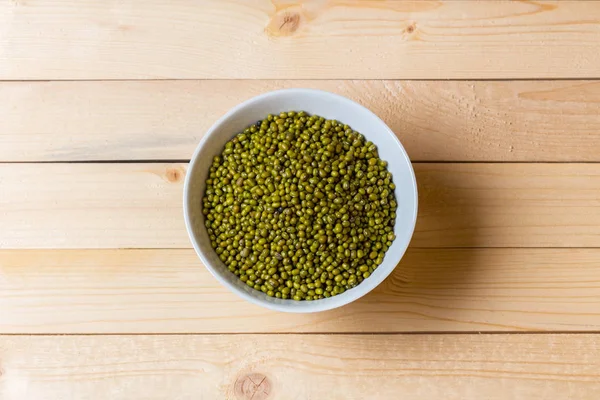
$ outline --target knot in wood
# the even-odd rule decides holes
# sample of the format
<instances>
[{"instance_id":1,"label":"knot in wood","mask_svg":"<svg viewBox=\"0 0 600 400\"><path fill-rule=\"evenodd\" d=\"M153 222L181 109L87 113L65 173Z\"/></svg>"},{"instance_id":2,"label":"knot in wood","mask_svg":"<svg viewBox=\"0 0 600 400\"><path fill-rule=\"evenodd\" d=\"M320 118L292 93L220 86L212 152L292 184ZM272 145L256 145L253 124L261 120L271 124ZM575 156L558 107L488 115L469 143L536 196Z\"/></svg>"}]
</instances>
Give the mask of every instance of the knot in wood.
<instances>
[{"instance_id":1,"label":"knot in wood","mask_svg":"<svg viewBox=\"0 0 600 400\"><path fill-rule=\"evenodd\" d=\"M168 182L175 183L179 182L183 179L185 174L184 174L183 170L179 167L169 167L166 169L166 173L165 175Z\"/></svg>"},{"instance_id":2,"label":"knot in wood","mask_svg":"<svg viewBox=\"0 0 600 400\"><path fill-rule=\"evenodd\" d=\"M264 374L258 373L251 373L237 379L234 386L234 391L235 395L238 400L265 400L268 398L271 391L271 384L268 378Z\"/></svg>"},{"instance_id":3,"label":"knot in wood","mask_svg":"<svg viewBox=\"0 0 600 400\"><path fill-rule=\"evenodd\" d=\"M301 24L302 18L300 11L290 10L285 10L285 11L275 14L270 21L266 29L267 34L271 36L290 36L296 32Z\"/></svg>"}]
</instances>

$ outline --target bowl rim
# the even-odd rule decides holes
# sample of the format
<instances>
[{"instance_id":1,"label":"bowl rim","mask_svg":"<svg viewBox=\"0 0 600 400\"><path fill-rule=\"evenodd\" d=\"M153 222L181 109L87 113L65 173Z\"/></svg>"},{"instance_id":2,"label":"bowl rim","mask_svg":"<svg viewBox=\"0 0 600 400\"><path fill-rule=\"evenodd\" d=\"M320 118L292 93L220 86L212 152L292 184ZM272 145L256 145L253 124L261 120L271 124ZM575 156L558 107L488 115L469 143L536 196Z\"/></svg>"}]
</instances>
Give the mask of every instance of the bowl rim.
<instances>
[{"instance_id":1,"label":"bowl rim","mask_svg":"<svg viewBox=\"0 0 600 400\"><path fill-rule=\"evenodd\" d=\"M418 212L418 190L416 178L411 161L404 147L398 138L388 125L372 111L366 107L344 96L323 90L306 88L289 88L270 91L252 97L238 104L230 109L214 123L210 127L199 142L189 162L184 182L183 201L183 212L186 229L191 242L196 253L206 268L217 281L238 296L251 303L271 310L290 313L311 313L331 310L351 303L366 295L382 283L395 269L404 256L414 235ZM393 267L383 272L377 282L363 287L363 290L358 290L362 285L357 285L351 292L346 292L330 298L338 298L347 293L347 298L342 301L322 303L318 300L308 302L304 300L302 306L290 307L284 304L270 303L257 298L243 291L231 284L219 274L204 255L193 232L193 228L190 215L189 193L192 171L207 140L229 119L237 113L255 102L284 94L305 94L309 93L328 97L340 102L359 108L361 112L369 114L379 122L396 142L409 169L414 199L414 210L411 225L406 227L410 229L410 235L409 239L399 255L399 259ZM283 300L298 303L300 302L292 300Z\"/></svg>"}]
</instances>

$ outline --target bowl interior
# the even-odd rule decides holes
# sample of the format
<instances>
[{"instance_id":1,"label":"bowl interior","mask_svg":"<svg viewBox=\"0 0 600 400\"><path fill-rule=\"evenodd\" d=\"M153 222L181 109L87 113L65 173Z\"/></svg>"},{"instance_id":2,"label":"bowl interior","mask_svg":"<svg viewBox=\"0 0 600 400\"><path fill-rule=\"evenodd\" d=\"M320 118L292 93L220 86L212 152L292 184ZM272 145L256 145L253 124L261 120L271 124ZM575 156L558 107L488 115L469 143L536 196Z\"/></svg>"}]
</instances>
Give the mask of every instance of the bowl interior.
<instances>
[{"instance_id":1,"label":"bowl interior","mask_svg":"<svg viewBox=\"0 0 600 400\"><path fill-rule=\"evenodd\" d=\"M199 145L191 161L185 182L184 207L187 228L196 251L211 273L223 284L247 300L271 309L290 312L314 312L335 308L353 301L372 290L388 276L403 256L413 234L417 212L417 193L415 177L409 158L393 132L372 112L349 99L331 93L307 89L287 89L260 95L241 104L231 110L209 130ZM388 162L388 170L392 173L398 207L394 231L396 238L387 252L383 261L369 278L356 287L336 296L314 301L297 301L272 298L261 292L248 287L226 268L212 248L204 224L204 217L201 211L201 203L208 171L214 157L222 152L226 142L247 127L268 115L290 110L303 111L347 124L378 146L380 158Z\"/></svg>"}]
</instances>

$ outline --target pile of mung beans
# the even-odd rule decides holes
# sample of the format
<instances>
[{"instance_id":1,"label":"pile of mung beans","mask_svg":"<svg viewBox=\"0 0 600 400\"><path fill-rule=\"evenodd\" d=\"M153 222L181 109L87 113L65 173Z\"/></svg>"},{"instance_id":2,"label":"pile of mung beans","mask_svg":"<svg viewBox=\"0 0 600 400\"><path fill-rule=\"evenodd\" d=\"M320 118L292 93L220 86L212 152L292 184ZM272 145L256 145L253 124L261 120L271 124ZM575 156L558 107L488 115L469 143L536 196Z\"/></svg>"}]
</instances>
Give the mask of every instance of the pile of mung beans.
<instances>
[{"instance_id":1,"label":"pile of mung beans","mask_svg":"<svg viewBox=\"0 0 600 400\"><path fill-rule=\"evenodd\" d=\"M376 146L362 135L343 123L303 112L289 111L267 117L246 129L227 142L221 155L215 157L209 171L202 203L206 228L213 248L227 268L248 286L276 298L298 300L316 300L338 295L356 286L369 277L381 262L395 238L393 231L397 206L391 173L387 169L387 162L380 159Z\"/></svg>"}]
</instances>

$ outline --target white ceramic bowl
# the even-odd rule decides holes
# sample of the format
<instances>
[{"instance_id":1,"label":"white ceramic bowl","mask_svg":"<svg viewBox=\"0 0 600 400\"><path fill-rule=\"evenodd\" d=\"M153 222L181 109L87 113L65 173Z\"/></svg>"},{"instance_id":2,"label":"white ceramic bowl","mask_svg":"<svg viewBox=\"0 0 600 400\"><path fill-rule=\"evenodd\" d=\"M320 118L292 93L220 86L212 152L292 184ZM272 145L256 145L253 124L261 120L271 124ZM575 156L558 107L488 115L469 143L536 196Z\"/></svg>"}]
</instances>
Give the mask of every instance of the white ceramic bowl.
<instances>
[{"instance_id":1,"label":"white ceramic bowl","mask_svg":"<svg viewBox=\"0 0 600 400\"><path fill-rule=\"evenodd\" d=\"M287 89L262 94L240 104L229 111L210 128L198 146L190 162L184 186L184 216L189 236L198 255L208 269L220 283L249 302L274 310L298 313L307 313L328 310L347 304L365 295L382 282L394 269L407 249L414 230L417 213L417 188L414 173L408 156L398 139L386 124L368 109L344 97L327 92L309 89ZM383 261L370 277L354 288L332 297L313 301L297 301L272 298L247 286L226 268L212 248L204 224L201 203L208 171L214 157L222 152L226 142L247 127L269 115L291 110L301 110L330 119L335 119L347 124L378 146L380 157L388 162L388 169L392 174L396 187L395 194L398 206L394 230L396 238L387 252Z\"/></svg>"}]
</instances>

